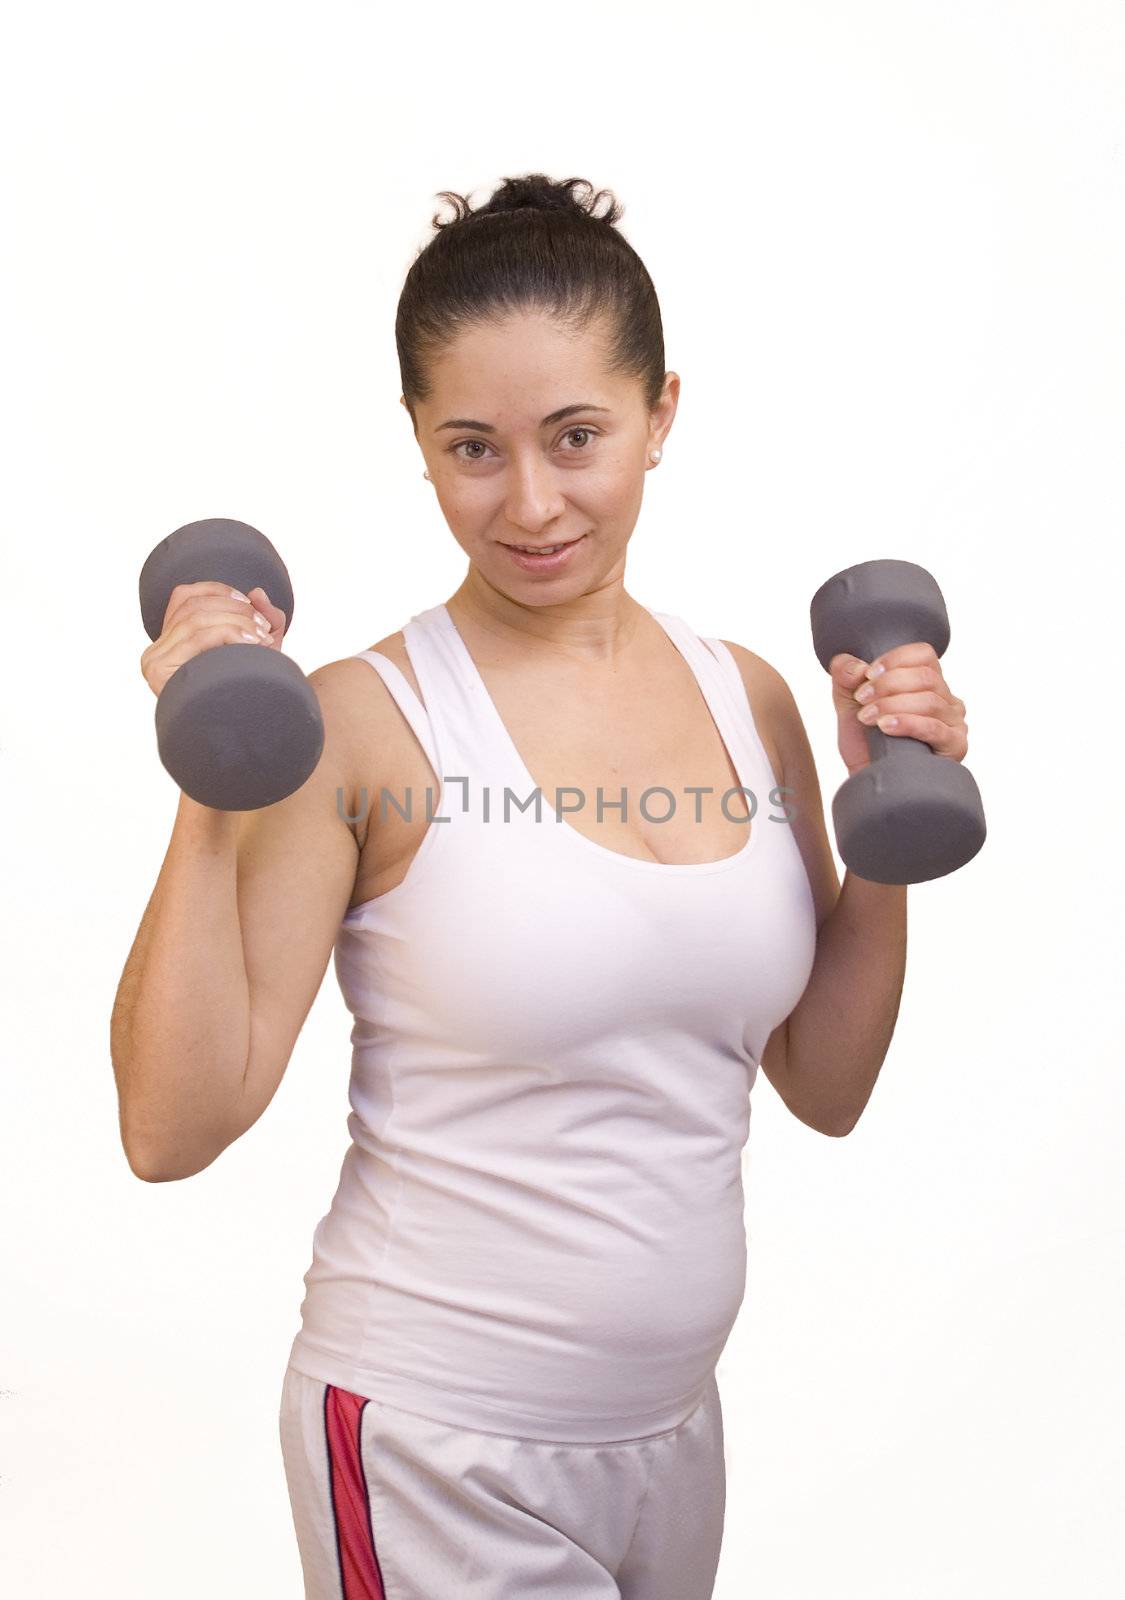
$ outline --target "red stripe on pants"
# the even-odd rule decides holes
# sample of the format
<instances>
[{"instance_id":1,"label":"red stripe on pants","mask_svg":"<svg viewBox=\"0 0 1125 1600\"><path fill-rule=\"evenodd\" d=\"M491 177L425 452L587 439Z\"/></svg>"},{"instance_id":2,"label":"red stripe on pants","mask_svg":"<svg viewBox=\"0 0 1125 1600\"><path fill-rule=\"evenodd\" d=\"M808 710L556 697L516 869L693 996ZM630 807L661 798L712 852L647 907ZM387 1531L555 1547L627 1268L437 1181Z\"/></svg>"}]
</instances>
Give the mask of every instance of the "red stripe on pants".
<instances>
[{"instance_id":1,"label":"red stripe on pants","mask_svg":"<svg viewBox=\"0 0 1125 1600\"><path fill-rule=\"evenodd\" d=\"M365 1398L326 1383L324 1409L331 1496L342 1586L343 1600L386 1600L370 1522L370 1510L360 1448L360 1428Z\"/></svg>"}]
</instances>

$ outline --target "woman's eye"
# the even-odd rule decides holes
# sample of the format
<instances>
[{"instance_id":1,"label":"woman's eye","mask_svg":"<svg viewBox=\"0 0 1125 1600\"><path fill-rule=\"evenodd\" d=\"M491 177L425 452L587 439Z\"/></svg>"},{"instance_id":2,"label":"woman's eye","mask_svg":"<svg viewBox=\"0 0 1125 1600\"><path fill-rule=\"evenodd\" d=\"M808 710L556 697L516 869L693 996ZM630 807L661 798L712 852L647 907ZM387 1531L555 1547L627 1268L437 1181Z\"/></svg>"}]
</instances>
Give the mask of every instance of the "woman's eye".
<instances>
[{"instance_id":1,"label":"woman's eye","mask_svg":"<svg viewBox=\"0 0 1125 1600\"><path fill-rule=\"evenodd\" d=\"M469 446L482 445L484 441L478 440L463 441L451 447L452 453L457 454L463 449ZM479 460L483 458L478 455L468 456L461 459Z\"/></svg>"},{"instance_id":2,"label":"woman's eye","mask_svg":"<svg viewBox=\"0 0 1125 1600\"><path fill-rule=\"evenodd\" d=\"M463 440L450 447L452 453L456 454L467 447L477 445L485 445L486 450L485 441L477 439ZM569 430L562 437L569 438L577 434L591 437L595 436L595 430L582 427L577 427ZM462 456L461 460L478 461L485 459L480 453L466 456ZM573 451L567 453L587 453L588 445Z\"/></svg>"}]
</instances>

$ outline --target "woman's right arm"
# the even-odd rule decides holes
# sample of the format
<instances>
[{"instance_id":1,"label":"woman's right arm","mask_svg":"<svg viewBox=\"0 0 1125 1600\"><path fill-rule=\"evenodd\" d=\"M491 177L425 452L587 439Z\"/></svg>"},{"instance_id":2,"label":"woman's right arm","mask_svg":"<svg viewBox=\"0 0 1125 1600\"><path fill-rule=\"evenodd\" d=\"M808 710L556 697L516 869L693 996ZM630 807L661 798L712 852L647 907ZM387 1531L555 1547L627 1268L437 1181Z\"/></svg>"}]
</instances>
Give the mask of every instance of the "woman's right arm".
<instances>
[{"instance_id":1,"label":"woman's right arm","mask_svg":"<svg viewBox=\"0 0 1125 1600\"><path fill-rule=\"evenodd\" d=\"M340 923L352 896L360 851L342 812L355 813L348 687L356 670L346 660L324 666L310 675L326 727L322 758L305 785L281 801L252 812L215 811L181 794L171 841L120 981L111 1019L111 1053L117 1087L122 1145L134 1174L151 1182L190 1177L207 1166L260 1116L275 1093L323 977Z\"/></svg>"}]
</instances>

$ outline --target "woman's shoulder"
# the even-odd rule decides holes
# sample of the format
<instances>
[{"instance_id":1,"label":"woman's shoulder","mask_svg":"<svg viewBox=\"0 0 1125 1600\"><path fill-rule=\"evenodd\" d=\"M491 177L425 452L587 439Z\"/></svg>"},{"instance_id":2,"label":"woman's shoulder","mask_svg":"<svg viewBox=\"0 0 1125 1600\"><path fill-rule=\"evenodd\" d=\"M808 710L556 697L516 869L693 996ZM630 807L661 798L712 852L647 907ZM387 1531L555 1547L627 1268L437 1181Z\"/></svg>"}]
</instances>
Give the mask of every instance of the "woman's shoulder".
<instances>
[{"instance_id":1,"label":"woman's shoulder","mask_svg":"<svg viewBox=\"0 0 1125 1600\"><path fill-rule=\"evenodd\" d=\"M748 685L753 685L764 691L779 693L788 688L783 677L771 663L748 648L736 642L723 639L720 642L727 646L733 656L743 678Z\"/></svg>"},{"instance_id":2,"label":"woman's shoulder","mask_svg":"<svg viewBox=\"0 0 1125 1600\"><path fill-rule=\"evenodd\" d=\"M828 835L822 795L814 756L797 702L782 674L762 657L740 645L724 640L739 666L756 725L793 813L791 821L813 893L818 930L828 915L840 894L840 881Z\"/></svg>"},{"instance_id":3,"label":"woman's shoulder","mask_svg":"<svg viewBox=\"0 0 1125 1600\"><path fill-rule=\"evenodd\" d=\"M406 648L404 632L400 630L369 646L369 650L386 657L402 672L419 700L424 704L423 697Z\"/></svg>"},{"instance_id":4,"label":"woman's shoulder","mask_svg":"<svg viewBox=\"0 0 1125 1600\"><path fill-rule=\"evenodd\" d=\"M378 706L390 702L392 698L383 685L383 693L378 692L383 681L380 676L364 658L368 653L376 653L390 660L402 673L419 699L423 698L406 649L404 633L400 630L351 655L338 658L318 668L317 677L326 676L340 687L341 694L354 696L358 709L370 704Z\"/></svg>"},{"instance_id":5,"label":"woman's shoulder","mask_svg":"<svg viewBox=\"0 0 1125 1600\"><path fill-rule=\"evenodd\" d=\"M763 657L735 641L721 640L730 651L739 670L756 728L769 756L780 784L785 786L792 775L806 766L808 741L798 705L786 680L779 670Z\"/></svg>"},{"instance_id":6,"label":"woman's shoulder","mask_svg":"<svg viewBox=\"0 0 1125 1600\"><path fill-rule=\"evenodd\" d=\"M737 666L760 733L763 721L767 724L779 747L784 745L787 732L792 726L794 716L799 717L799 711L789 686L783 676L768 660L737 642L720 640L729 650Z\"/></svg>"},{"instance_id":7,"label":"woman's shoulder","mask_svg":"<svg viewBox=\"0 0 1125 1600\"><path fill-rule=\"evenodd\" d=\"M374 794L381 783L397 793L430 769L401 708L377 670L365 658L365 650L328 662L310 676L321 686L322 706L330 700L344 753L349 815L360 812L358 798L363 788ZM421 702L422 696L406 651L403 633L399 631L366 648L391 660L402 673ZM366 817L355 837L362 848L366 839Z\"/></svg>"}]
</instances>

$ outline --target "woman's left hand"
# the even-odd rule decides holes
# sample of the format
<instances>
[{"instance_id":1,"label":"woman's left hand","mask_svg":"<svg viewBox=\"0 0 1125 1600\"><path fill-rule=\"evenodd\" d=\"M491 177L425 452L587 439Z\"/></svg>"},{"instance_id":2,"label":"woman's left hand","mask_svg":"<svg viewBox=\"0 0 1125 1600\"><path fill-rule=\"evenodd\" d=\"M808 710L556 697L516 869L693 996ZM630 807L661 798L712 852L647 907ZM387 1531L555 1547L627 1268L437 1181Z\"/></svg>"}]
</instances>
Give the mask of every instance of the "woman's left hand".
<instances>
[{"instance_id":1,"label":"woman's left hand","mask_svg":"<svg viewBox=\"0 0 1125 1600\"><path fill-rule=\"evenodd\" d=\"M830 663L834 705L838 716L838 748L850 775L869 764L866 725L877 725L888 737L905 736L925 742L935 753L962 762L968 749L965 703L952 693L945 681L938 656L931 643L917 642L894 647L868 663L846 654L836 654ZM863 687L871 690L865 701L856 698Z\"/></svg>"}]
</instances>

